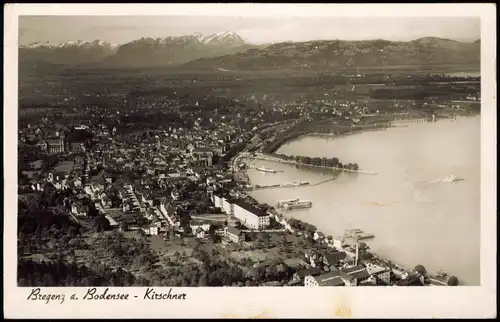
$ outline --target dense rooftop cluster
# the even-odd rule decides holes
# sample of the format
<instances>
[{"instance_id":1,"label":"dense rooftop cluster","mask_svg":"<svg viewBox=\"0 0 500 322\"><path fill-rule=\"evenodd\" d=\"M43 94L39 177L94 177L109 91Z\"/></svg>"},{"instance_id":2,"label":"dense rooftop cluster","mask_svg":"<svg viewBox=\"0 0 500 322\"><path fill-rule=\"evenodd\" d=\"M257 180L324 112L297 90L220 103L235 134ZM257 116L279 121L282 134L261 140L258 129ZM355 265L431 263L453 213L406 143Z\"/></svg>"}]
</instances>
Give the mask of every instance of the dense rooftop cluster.
<instances>
[{"instance_id":1,"label":"dense rooftop cluster","mask_svg":"<svg viewBox=\"0 0 500 322\"><path fill-rule=\"evenodd\" d=\"M399 278L393 274L396 269L378 259L371 258L366 250L354 250L337 238L326 237L314 227L280 215L272 207L260 204L244 193L248 183L240 179L233 164L239 152L272 152L287 140L310 131L341 133L389 119L396 114L414 113L422 115L465 109L462 104L430 96L423 100L377 100L340 97L335 93L358 92L366 96L373 89L364 85L348 84L319 98L304 96L286 100L270 95L233 98L215 95L213 91L191 93L189 89L136 91L114 101L121 102L112 108L102 108L101 102L113 96L91 93L96 104L86 104L68 99L64 108L50 108L19 118L19 184L21 233L31 236L20 238L20 255L33 252L45 253L71 243L71 251L83 251L85 243L106 244L91 234L84 243L79 232L64 234L70 225L105 236L109 231L134 232L167 243L176 240L196 240L196 265L208 259L207 251L197 248L220 245L236 250L257 248L282 247L280 254L288 256L288 264L278 262L279 273L258 271L270 263L261 262L249 264L247 258L239 258L239 265L248 265L253 277L243 277L237 270L219 263L223 269L233 270L231 283L320 286L352 286L364 284L391 284L400 283L419 284L424 273L399 272ZM223 273L194 273L191 283L221 284ZM144 253L135 266L152 268L157 254ZM31 222L45 216L49 226L33 231ZM121 256L126 250L103 247L104 256ZM292 254L286 236L302 242L295 245L298 251ZM480 96L472 90L459 94L469 101ZM61 221L62 217L71 219L54 228L57 232L46 232L53 223ZM77 242L56 244L58 240L80 236ZM169 280L161 273L156 271L148 279ZM190 256L162 254L170 259L183 260ZM276 236L285 236L282 242L276 241ZM188 283L179 279L174 284ZM365 77L355 74L352 79Z\"/></svg>"}]
</instances>

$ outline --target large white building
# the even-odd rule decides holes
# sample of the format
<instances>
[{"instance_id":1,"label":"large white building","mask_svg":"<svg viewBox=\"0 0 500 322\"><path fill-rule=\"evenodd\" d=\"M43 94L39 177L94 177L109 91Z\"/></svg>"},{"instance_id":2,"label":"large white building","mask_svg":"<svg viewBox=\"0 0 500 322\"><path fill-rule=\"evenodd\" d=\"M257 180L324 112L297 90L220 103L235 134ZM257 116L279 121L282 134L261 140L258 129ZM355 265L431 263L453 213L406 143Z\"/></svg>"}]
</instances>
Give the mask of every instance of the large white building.
<instances>
[{"instance_id":1,"label":"large white building","mask_svg":"<svg viewBox=\"0 0 500 322\"><path fill-rule=\"evenodd\" d=\"M222 199L223 199L222 195L215 193L212 196L212 200L215 206L222 209L223 204L221 203L223 202Z\"/></svg>"},{"instance_id":2,"label":"large white building","mask_svg":"<svg viewBox=\"0 0 500 322\"><path fill-rule=\"evenodd\" d=\"M270 215L267 213L255 208L242 200L235 200L229 196L224 194L219 193L215 193L211 196L215 206L220 208L223 212L236 218L245 226L252 229L259 229L268 227L270 224Z\"/></svg>"},{"instance_id":3,"label":"large white building","mask_svg":"<svg viewBox=\"0 0 500 322\"><path fill-rule=\"evenodd\" d=\"M249 228L256 229L267 228L270 224L270 217L267 213L254 208L245 202L241 200L234 201L234 217L240 220L242 224Z\"/></svg>"},{"instance_id":4,"label":"large white building","mask_svg":"<svg viewBox=\"0 0 500 322\"><path fill-rule=\"evenodd\" d=\"M231 200L225 197L223 197L222 200L222 209L225 213L230 215L234 215L234 205Z\"/></svg>"},{"instance_id":5,"label":"large white building","mask_svg":"<svg viewBox=\"0 0 500 322\"><path fill-rule=\"evenodd\" d=\"M357 286L371 278L371 275L367 271L366 267L359 265L339 270L334 270L328 273L323 274L318 276L313 276L309 275L304 278L304 287L329 286Z\"/></svg>"},{"instance_id":6,"label":"large white building","mask_svg":"<svg viewBox=\"0 0 500 322\"><path fill-rule=\"evenodd\" d=\"M229 215L234 215L234 205L230 197L219 193L217 195L217 193L212 195L212 200L214 203L215 207L216 207L220 208L223 212Z\"/></svg>"},{"instance_id":7,"label":"large white building","mask_svg":"<svg viewBox=\"0 0 500 322\"><path fill-rule=\"evenodd\" d=\"M309 275L305 276L304 281L304 286L307 287L330 286L344 286L346 285L344 281L337 270L333 272L331 272L320 275L312 276L314 275Z\"/></svg>"}]
</instances>

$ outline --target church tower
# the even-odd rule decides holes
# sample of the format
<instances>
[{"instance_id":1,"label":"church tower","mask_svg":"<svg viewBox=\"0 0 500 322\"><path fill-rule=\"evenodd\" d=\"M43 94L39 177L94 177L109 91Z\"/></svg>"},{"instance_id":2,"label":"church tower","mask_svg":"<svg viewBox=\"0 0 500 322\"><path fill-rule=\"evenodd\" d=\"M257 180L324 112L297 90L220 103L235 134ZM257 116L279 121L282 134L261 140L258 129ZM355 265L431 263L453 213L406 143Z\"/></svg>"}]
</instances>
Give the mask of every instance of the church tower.
<instances>
[{"instance_id":1,"label":"church tower","mask_svg":"<svg viewBox=\"0 0 500 322\"><path fill-rule=\"evenodd\" d=\"M59 137L59 151L64 152L65 150L65 135L64 131L62 131Z\"/></svg>"}]
</instances>

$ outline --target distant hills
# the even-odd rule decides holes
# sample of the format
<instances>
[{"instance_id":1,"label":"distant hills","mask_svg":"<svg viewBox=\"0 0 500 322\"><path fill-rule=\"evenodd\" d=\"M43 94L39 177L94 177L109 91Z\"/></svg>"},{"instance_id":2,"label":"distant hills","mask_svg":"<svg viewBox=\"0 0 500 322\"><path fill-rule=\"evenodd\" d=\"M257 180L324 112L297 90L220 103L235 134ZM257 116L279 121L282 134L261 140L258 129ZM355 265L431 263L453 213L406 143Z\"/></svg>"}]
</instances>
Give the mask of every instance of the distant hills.
<instances>
[{"instance_id":1,"label":"distant hills","mask_svg":"<svg viewBox=\"0 0 500 322\"><path fill-rule=\"evenodd\" d=\"M399 42L383 40L350 41L338 40L322 40L302 42L286 42L267 45L254 45L246 43L239 35L231 32L224 32L205 36L200 33L179 37L143 38L121 45L115 45L101 41L77 41L60 44L38 43L19 47L19 60L21 68L29 69L33 66L49 66L53 64L71 66L89 66L128 68L181 66L187 69L220 70L304 69L327 69L343 67L372 67L439 64L480 64L480 40L470 43L432 37L427 37L407 42Z\"/></svg>"},{"instance_id":2,"label":"distant hills","mask_svg":"<svg viewBox=\"0 0 500 322\"><path fill-rule=\"evenodd\" d=\"M466 43L445 39L428 37L406 42L398 42L383 40L351 41L336 40L328 41L289 42L273 44L265 48L251 49L241 53L208 59L202 59L189 62L184 67L191 69L204 69L221 68L229 70L282 69L317 69L326 70L335 68L391 66L444 64L480 64L480 42Z\"/></svg>"}]
</instances>

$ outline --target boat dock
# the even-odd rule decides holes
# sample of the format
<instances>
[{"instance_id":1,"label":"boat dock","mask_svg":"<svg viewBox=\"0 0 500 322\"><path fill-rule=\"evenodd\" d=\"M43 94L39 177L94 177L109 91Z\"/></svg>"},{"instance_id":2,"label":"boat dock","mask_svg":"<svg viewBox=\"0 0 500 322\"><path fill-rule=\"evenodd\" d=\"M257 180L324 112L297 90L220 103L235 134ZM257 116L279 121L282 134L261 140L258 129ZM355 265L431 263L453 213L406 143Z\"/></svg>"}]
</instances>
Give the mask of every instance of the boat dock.
<instances>
[{"instance_id":1,"label":"boat dock","mask_svg":"<svg viewBox=\"0 0 500 322\"><path fill-rule=\"evenodd\" d=\"M282 208L286 210L308 208L312 207L312 202L308 200L301 200L298 198L294 198L296 199L281 200L277 202L277 208Z\"/></svg>"},{"instance_id":2,"label":"boat dock","mask_svg":"<svg viewBox=\"0 0 500 322\"><path fill-rule=\"evenodd\" d=\"M280 200L277 201L276 207L280 208L281 207L285 204L290 203L292 203L300 201L299 197L294 199Z\"/></svg>"},{"instance_id":3,"label":"boat dock","mask_svg":"<svg viewBox=\"0 0 500 322\"><path fill-rule=\"evenodd\" d=\"M361 240L373 238L375 237L373 234L369 233L367 233L359 229L346 229L344 233L346 237L355 238L353 239Z\"/></svg>"},{"instance_id":4,"label":"boat dock","mask_svg":"<svg viewBox=\"0 0 500 322\"><path fill-rule=\"evenodd\" d=\"M310 208L312 207L312 202L307 200L301 200L291 203L284 203L283 206L284 209L287 210L299 209Z\"/></svg>"},{"instance_id":5,"label":"boat dock","mask_svg":"<svg viewBox=\"0 0 500 322\"><path fill-rule=\"evenodd\" d=\"M292 182L290 183L279 184L267 185L263 185L265 186L260 185L256 185L252 187L254 189L259 190L257 189L276 188L282 188L299 187L308 186L309 184L309 182Z\"/></svg>"}]
</instances>

